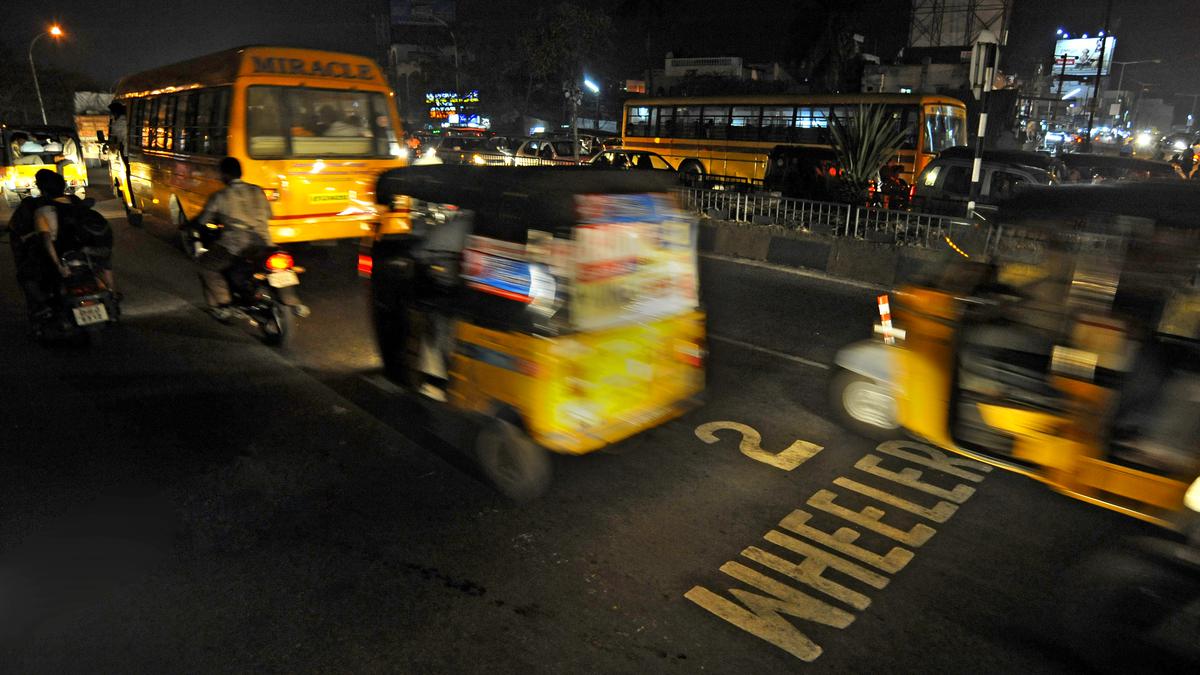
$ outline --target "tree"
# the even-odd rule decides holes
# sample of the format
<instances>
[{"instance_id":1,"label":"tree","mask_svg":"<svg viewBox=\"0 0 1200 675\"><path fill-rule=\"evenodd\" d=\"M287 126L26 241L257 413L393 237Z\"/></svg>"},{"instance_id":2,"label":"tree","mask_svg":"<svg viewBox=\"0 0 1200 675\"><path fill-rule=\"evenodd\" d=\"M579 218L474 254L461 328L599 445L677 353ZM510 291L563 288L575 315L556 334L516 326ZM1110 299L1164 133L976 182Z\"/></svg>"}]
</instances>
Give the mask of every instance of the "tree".
<instances>
[{"instance_id":1,"label":"tree","mask_svg":"<svg viewBox=\"0 0 1200 675\"><path fill-rule=\"evenodd\" d=\"M545 104L552 100L562 101L561 82L568 80L575 81L581 78L585 64L595 68L606 62L610 46L611 19L602 11L569 2L562 2L552 8L540 10L532 24L535 29L521 33L514 46L516 71L523 73L525 88L522 108L527 111L536 103Z\"/></svg>"},{"instance_id":2,"label":"tree","mask_svg":"<svg viewBox=\"0 0 1200 675\"><path fill-rule=\"evenodd\" d=\"M12 67L0 68L0 121L22 124L41 124L41 115L28 62L23 58L15 58L12 52L0 45L0 62ZM74 95L75 91L98 91L103 89L90 78L80 73L39 64L38 77L48 121L52 124L73 125Z\"/></svg>"},{"instance_id":3,"label":"tree","mask_svg":"<svg viewBox=\"0 0 1200 675\"><path fill-rule=\"evenodd\" d=\"M877 181L880 171L897 151L904 139L906 133L896 122L893 116L883 105L858 106L857 114L852 114L845 120L835 114L829 117L833 148L841 168L841 185L845 201L852 203L861 203L871 181Z\"/></svg>"}]
</instances>

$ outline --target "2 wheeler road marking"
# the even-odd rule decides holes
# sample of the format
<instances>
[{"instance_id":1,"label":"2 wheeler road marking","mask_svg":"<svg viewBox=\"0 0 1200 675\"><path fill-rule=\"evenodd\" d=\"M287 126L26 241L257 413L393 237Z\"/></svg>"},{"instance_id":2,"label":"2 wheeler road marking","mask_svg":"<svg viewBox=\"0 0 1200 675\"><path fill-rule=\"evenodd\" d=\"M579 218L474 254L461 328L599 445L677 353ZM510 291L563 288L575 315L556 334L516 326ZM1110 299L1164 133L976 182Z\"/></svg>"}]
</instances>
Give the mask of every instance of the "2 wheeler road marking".
<instances>
[{"instance_id":1,"label":"2 wheeler road marking","mask_svg":"<svg viewBox=\"0 0 1200 675\"><path fill-rule=\"evenodd\" d=\"M832 533L810 526L811 512L795 509L762 537L785 555L752 545L742 550L739 557L858 612L868 609L871 602L866 589L884 590L891 579L885 575L898 573L916 557L913 550L927 543L937 530L920 522L907 529L882 521L889 513L873 504L858 510L836 503L839 494L822 488L806 499L807 505L855 526L838 526ZM843 629L852 623L856 615L738 562L728 560L718 571L756 590L728 587L726 596L696 584L683 596L712 614L808 663L822 655L823 648L802 630L803 623ZM877 503L937 523L946 523L976 490L962 482L947 490L923 480L930 471L978 484L992 467L964 458L952 457L933 447L910 441L890 441L877 446L875 451L891 460L909 461L925 470L908 466L895 470L883 468L881 455L869 454L854 464L854 469L905 488L947 499L930 508L846 476L835 478L833 484ZM747 426L726 422L716 422L696 428L697 436L709 443L713 430L729 428L743 432L743 444L751 440L753 449L758 447L759 435ZM879 552L857 545L863 531L870 531L903 545ZM824 576L831 569L845 576L849 581L836 581ZM853 581L863 585L862 589L851 588Z\"/></svg>"},{"instance_id":2,"label":"2 wheeler road marking","mask_svg":"<svg viewBox=\"0 0 1200 675\"><path fill-rule=\"evenodd\" d=\"M762 449L761 444L761 434L750 426L732 421L715 421L698 426L695 430L695 435L704 442L710 444L716 443L719 439L714 433L718 430L730 430L739 432L743 437L738 446L741 452L752 459L786 471L791 471L821 451L824 447L802 440L794 441L790 446L777 454L773 454Z\"/></svg>"},{"instance_id":3,"label":"2 wheeler road marking","mask_svg":"<svg viewBox=\"0 0 1200 675\"><path fill-rule=\"evenodd\" d=\"M710 333L707 339L715 341L722 342L782 359L810 367L825 370L829 370L830 366L827 364L764 347L740 340Z\"/></svg>"}]
</instances>

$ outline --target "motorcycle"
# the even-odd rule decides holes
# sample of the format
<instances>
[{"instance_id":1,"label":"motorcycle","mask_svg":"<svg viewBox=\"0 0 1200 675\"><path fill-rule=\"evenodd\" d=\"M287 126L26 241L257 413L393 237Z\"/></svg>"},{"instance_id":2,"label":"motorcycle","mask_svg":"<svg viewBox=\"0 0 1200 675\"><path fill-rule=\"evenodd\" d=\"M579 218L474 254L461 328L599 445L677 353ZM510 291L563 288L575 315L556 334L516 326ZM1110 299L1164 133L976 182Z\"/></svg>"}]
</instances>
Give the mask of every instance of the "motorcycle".
<instances>
[{"instance_id":1,"label":"motorcycle","mask_svg":"<svg viewBox=\"0 0 1200 675\"><path fill-rule=\"evenodd\" d=\"M70 251L63 254L62 262L70 272L63 279L50 303L51 314L34 326L35 337L42 341L74 341L83 343L98 341L103 330L108 326L118 323L120 314L119 304L114 293L102 280L89 257L81 251Z\"/></svg>"},{"instance_id":2,"label":"motorcycle","mask_svg":"<svg viewBox=\"0 0 1200 675\"><path fill-rule=\"evenodd\" d=\"M309 308L300 302L298 294L299 276L305 269L295 265L292 255L278 247L268 246L253 250L242 256L226 273L232 301L228 308L231 320L238 319L246 321L258 331L260 340L268 346L286 347L294 331L294 319L308 316ZM201 255L219 238L222 227L216 224L209 224L203 228L194 228L200 233L196 242L197 256Z\"/></svg>"}]
</instances>

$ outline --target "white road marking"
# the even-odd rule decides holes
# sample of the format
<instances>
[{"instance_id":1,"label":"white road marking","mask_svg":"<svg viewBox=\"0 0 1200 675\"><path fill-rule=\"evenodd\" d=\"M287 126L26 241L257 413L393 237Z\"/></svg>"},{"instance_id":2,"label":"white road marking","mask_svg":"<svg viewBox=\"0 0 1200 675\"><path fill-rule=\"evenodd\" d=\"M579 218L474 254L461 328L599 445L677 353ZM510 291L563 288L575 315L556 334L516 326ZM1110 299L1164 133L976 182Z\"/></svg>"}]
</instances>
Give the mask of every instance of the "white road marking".
<instances>
[{"instance_id":1,"label":"white road marking","mask_svg":"<svg viewBox=\"0 0 1200 675\"><path fill-rule=\"evenodd\" d=\"M403 392L402 388L389 380L382 375L377 374L368 376L365 375L361 376L362 380L388 394L399 394Z\"/></svg>"},{"instance_id":2,"label":"white road marking","mask_svg":"<svg viewBox=\"0 0 1200 675\"><path fill-rule=\"evenodd\" d=\"M762 353L810 367L825 370L830 369L830 365L756 345L743 341L710 333L707 337L711 340L722 342L753 351Z\"/></svg>"},{"instance_id":3,"label":"white road marking","mask_svg":"<svg viewBox=\"0 0 1200 675\"><path fill-rule=\"evenodd\" d=\"M761 268L792 275L816 279L824 281L877 291L887 291L892 290L876 284L838 277L824 272L803 268L797 268L771 263L706 252L700 252L701 257L719 261Z\"/></svg>"}]
</instances>

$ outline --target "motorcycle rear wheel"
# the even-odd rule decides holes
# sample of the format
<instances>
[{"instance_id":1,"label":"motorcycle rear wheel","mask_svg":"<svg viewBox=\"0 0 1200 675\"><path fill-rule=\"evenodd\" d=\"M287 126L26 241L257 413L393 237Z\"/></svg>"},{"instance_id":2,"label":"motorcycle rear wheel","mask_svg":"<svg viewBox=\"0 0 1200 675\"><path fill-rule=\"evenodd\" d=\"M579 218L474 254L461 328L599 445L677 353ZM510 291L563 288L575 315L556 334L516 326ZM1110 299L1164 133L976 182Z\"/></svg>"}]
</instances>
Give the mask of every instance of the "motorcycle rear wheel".
<instances>
[{"instance_id":1,"label":"motorcycle rear wheel","mask_svg":"<svg viewBox=\"0 0 1200 675\"><path fill-rule=\"evenodd\" d=\"M294 323L294 317L291 308L283 304L276 299L271 304L269 312L259 319L258 324L261 336L261 341L268 346L286 348L290 342L293 333Z\"/></svg>"}]
</instances>

